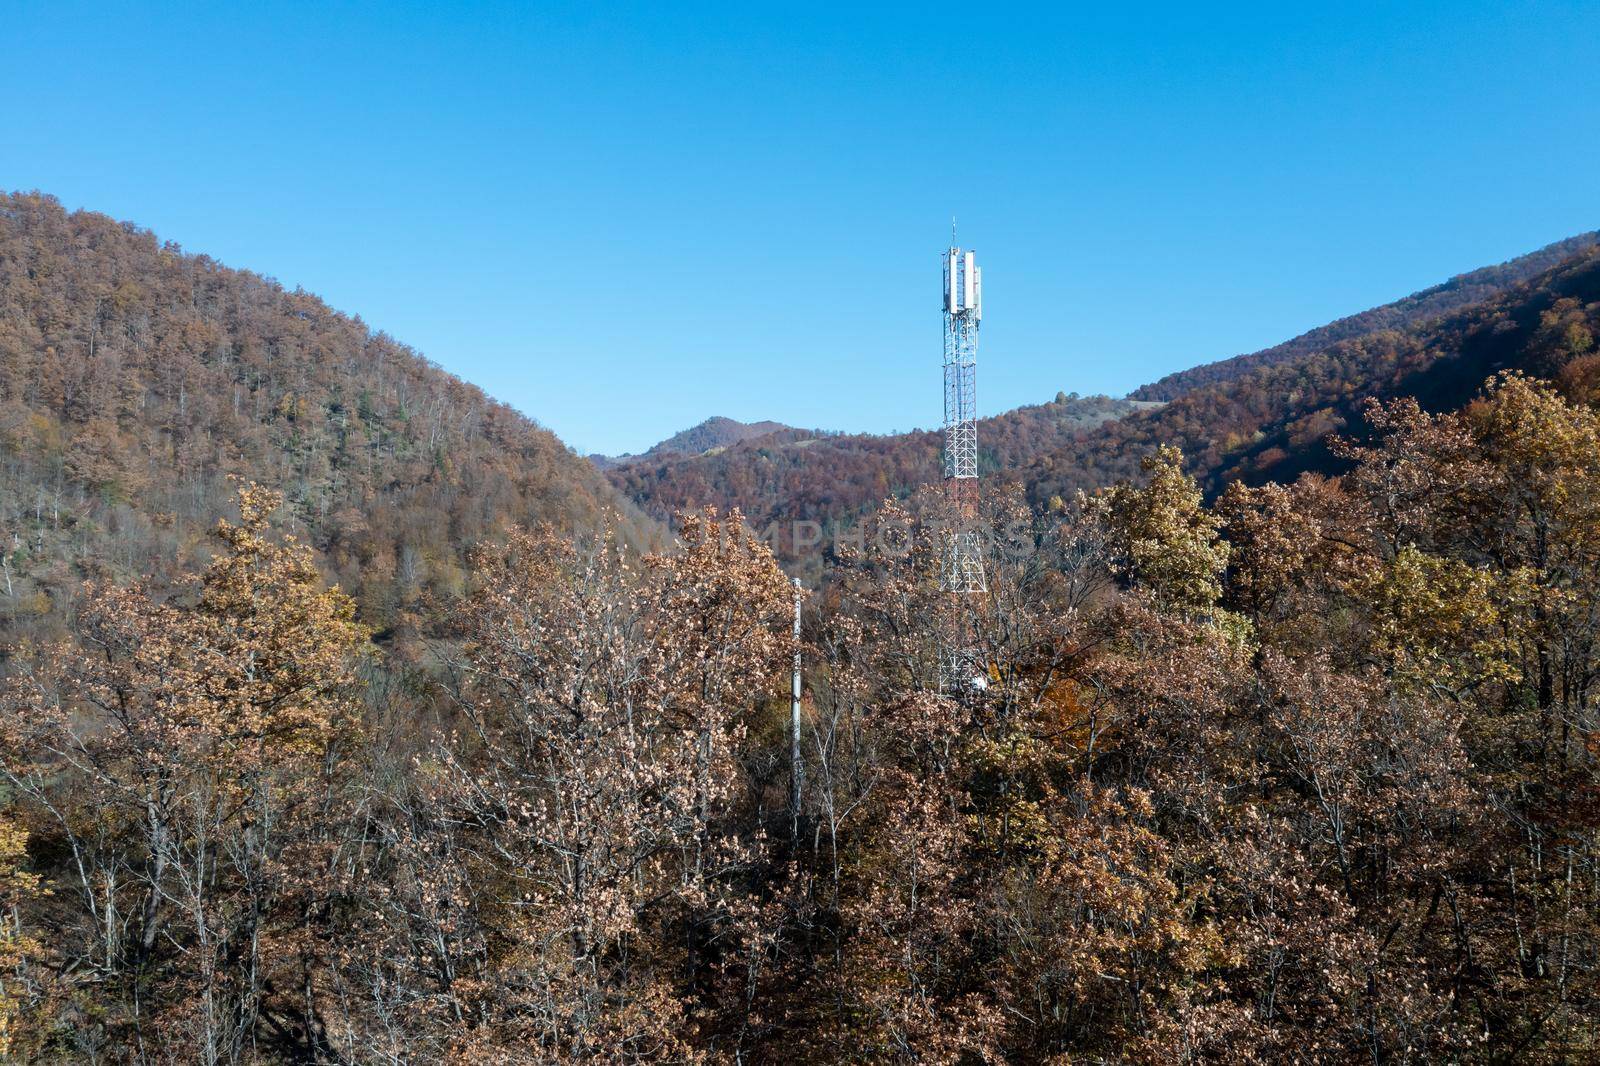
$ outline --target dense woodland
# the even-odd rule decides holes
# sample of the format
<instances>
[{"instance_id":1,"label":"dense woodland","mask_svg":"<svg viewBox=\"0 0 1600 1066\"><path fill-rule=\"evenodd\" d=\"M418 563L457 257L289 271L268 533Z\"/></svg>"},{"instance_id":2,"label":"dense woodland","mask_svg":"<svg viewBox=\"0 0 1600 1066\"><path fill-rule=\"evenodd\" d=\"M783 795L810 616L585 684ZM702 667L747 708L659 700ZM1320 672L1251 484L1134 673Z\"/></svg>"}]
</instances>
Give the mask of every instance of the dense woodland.
<instances>
[{"instance_id":1,"label":"dense woodland","mask_svg":"<svg viewBox=\"0 0 1600 1066\"><path fill-rule=\"evenodd\" d=\"M983 499L987 592L964 600L942 591L942 544L955 515L936 489L885 500L807 594L799 648L790 633L794 588L740 513L684 514L670 550L635 547L636 519L588 525L605 487L547 435L312 300L163 248L147 235L21 196L0 266L6 302L7 436L8 629L0 680L0 1051L14 1062L1585 1062L1600 1057L1600 723L1593 708L1600 653L1600 310L1588 254L1427 334L1406 334L1302 372L1352 407L1336 440L1310 439L1343 470L1204 491L1205 458L1149 435L1132 477L1087 491L994 487ZM339 512L374 507L368 543L395 545L421 506L439 521L424 587L404 595L345 548ZM182 292L133 270L131 262L278 309L246 327L237 304L150 297L150 332L95 328L98 289L60 279L105 276L111 291ZM171 385L173 320L219 330ZM791 758L787 670L798 649L805 675L799 762ZM388 443L365 467L334 446L343 424ZM950 633L970 649L971 685L941 685ZM327 412L330 394L387 372L368 406ZM78 412L87 379L116 416L98 430ZM1103 427L1145 426L1196 409L1179 400ZM427 388L458 397L460 420L425 418ZM334 340L256 341L297 321ZM457 427L445 455L417 450L434 424Z\"/></svg>"}]
</instances>

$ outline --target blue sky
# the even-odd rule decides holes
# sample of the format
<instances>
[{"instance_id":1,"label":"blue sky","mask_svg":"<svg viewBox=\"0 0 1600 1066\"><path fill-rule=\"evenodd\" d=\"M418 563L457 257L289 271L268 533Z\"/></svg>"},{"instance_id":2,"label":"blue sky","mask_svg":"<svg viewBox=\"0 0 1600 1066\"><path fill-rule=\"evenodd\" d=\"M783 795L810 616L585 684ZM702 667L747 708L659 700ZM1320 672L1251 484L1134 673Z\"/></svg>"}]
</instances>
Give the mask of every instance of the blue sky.
<instances>
[{"instance_id":1,"label":"blue sky","mask_svg":"<svg viewBox=\"0 0 1600 1066\"><path fill-rule=\"evenodd\" d=\"M1600 72L1593 60L1600 4L1262 5L1143 5L1133 12L1069 5L453 4L83 4L13 0L6 8L0 187L33 189L152 228L162 237L318 293L540 420L581 451L632 451L714 414L848 430L888 431L936 424L940 416L938 258L953 213L986 272L979 403L990 412L1072 391L1121 393L1172 370L1247 350L1600 224Z\"/></svg>"}]
</instances>

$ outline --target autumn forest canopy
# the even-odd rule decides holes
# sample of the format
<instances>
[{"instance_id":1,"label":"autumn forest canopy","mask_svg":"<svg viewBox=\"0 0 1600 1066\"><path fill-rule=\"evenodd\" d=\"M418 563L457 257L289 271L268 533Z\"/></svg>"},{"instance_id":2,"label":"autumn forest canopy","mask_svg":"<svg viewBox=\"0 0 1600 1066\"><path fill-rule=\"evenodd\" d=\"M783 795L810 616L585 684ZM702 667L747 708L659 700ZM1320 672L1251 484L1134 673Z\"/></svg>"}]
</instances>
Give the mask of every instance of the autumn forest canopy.
<instances>
[{"instance_id":1,"label":"autumn forest canopy","mask_svg":"<svg viewBox=\"0 0 1600 1066\"><path fill-rule=\"evenodd\" d=\"M1600 347L1600 252L1587 234L1248 356L1177 373L1122 400L1064 395L981 424L986 594L963 602L943 591L941 540L958 515L937 485L938 439L721 426L603 468L393 339L301 292L183 251L136 227L24 193L0 200L0 1058L18 1062L392 1063L411 1062L1581 1062L1600 1056ZM983 683L952 693L941 681L944 634L966 632ZM797 518L825 534L810 552L760 533ZM798 762L791 751L789 669L804 662ZM795 642L793 575L804 579L804 623Z\"/></svg>"}]
</instances>

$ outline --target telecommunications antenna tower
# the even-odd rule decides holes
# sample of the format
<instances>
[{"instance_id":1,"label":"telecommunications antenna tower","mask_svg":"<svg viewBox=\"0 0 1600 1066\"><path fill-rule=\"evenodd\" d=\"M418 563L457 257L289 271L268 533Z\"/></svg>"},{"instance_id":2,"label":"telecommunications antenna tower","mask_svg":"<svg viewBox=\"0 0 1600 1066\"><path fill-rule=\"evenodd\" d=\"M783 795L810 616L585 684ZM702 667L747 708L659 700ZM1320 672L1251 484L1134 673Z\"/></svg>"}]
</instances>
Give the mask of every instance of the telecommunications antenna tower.
<instances>
[{"instance_id":1,"label":"telecommunications antenna tower","mask_svg":"<svg viewBox=\"0 0 1600 1066\"><path fill-rule=\"evenodd\" d=\"M982 276L973 251L957 247L952 219L952 241L944 256L943 298L944 346L944 479L953 514L944 560L944 588L957 599L955 615L964 631L970 627L972 599L985 591L981 538L974 526L977 515L978 493L976 374L978 338L982 315ZM982 675L975 672L969 634L964 632L947 644L940 683L947 692L981 687Z\"/></svg>"}]
</instances>

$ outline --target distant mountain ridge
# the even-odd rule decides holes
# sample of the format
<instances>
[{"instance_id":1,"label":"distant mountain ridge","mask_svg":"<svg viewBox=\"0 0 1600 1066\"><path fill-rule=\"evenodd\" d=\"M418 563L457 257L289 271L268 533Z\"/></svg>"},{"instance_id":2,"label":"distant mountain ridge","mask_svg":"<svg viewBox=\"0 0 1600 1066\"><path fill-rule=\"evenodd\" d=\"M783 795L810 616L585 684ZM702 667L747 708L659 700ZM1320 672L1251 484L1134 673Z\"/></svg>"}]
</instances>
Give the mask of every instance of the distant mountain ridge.
<instances>
[{"instance_id":1,"label":"distant mountain ridge","mask_svg":"<svg viewBox=\"0 0 1600 1066\"><path fill-rule=\"evenodd\" d=\"M820 430L803 430L775 421L744 422L721 416L713 416L654 445L643 453L612 456L596 454L589 457L599 467L606 468L680 455L699 455L755 438L781 436L788 441L830 435Z\"/></svg>"},{"instance_id":2,"label":"distant mountain ridge","mask_svg":"<svg viewBox=\"0 0 1600 1066\"><path fill-rule=\"evenodd\" d=\"M1129 394L1136 400L1170 401L1190 389L1234 380L1256 370L1328 348L1341 341L1382 330L1408 328L1484 300L1531 279L1600 242L1600 231L1590 231L1553 243L1500 264L1474 270L1385 305L1339 319L1274 346L1172 373Z\"/></svg>"},{"instance_id":3,"label":"distant mountain ridge","mask_svg":"<svg viewBox=\"0 0 1600 1066\"><path fill-rule=\"evenodd\" d=\"M765 421L746 423L720 416L715 416L692 428L681 432L651 448L645 455L653 457L669 452L697 454L745 440L791 430L802 432L777 421Z\"/></svg>"}]
</instances>

